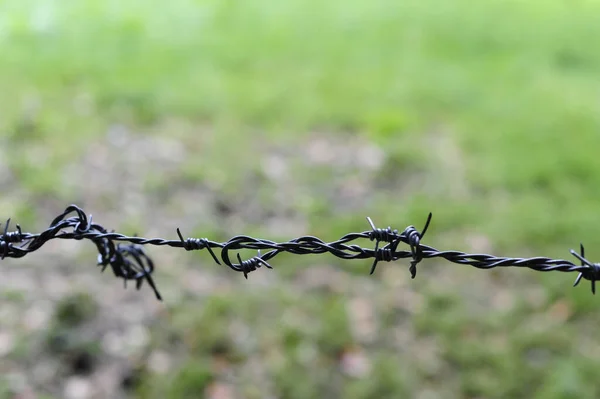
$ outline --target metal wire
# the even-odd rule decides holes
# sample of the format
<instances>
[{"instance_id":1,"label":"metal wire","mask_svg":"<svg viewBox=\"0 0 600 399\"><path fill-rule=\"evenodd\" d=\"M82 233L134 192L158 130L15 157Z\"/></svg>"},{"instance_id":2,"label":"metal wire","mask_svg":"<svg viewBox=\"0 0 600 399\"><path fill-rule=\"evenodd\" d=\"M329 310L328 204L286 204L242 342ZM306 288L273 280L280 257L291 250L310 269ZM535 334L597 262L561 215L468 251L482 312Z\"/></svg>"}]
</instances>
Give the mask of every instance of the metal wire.
<instances>
[{"instance_id":1,"label":"metal wire","mask_svg":"<svg viewBox=\"0 0 600 399\"><path fill-rule=\"evenodd\" d=\"M373 259L370 273L373 274L379 261L391 262L401 259L411 259L409 270L412 278L416 278L417 266L423 259L442 258L453 263L467 265L482 269L490 269L498 267L523 267L542 272L557 271L579 273L573 286L578 285L582 279L590 280L592 293L595 294L595 282L600 279L600 263L589 262L585 257L584 246L580 245L580 253L569 251L582 263L578 266L570 261L543 257L523 258L499 257L486 254L470 254L459 251L441 251L421 243L433 217L430 212L422 232L410 225L400 233L390 227L383 229L377 228L371 219L366 217L371 229L360 233L350 233L333 242L326 242L314 236L303 236L282 243L243 235L236 236L225 242L217 242L204 238L184 238L178 227L177 232L178 239L170 240L154 238L133 237L110 231L92 221L92 216L87 217L81 208L75 205L70 205L52 221L47 229L39 234L23 233L20 226L16 224L16 231L9 231L10 218L5 224L4 230L0 237L0 258L20 258L41 248L44 244L53 239L91 240L98 249L98 265L104 270L109 266L116 277L124 279L125 286L128 280L135 280L137 290L147 281L158 299L162 298L152 277L154 265L144 249L144 245L165 246L193 251L206 249L217 264L224 264L235 271L242 272L247 279L249 273L263 266L271 269L270 261L281 252L299 255L328 253L342 259ZM231 259L231 251L238 251L242 249L257 250L257 255L243 261L240 254L236 254L237 263ZM361 247L353 242L365 239L376 242L373 249ZM407 251L398 249L400 244L408 245Z\"/></svg>"}]
</instances>

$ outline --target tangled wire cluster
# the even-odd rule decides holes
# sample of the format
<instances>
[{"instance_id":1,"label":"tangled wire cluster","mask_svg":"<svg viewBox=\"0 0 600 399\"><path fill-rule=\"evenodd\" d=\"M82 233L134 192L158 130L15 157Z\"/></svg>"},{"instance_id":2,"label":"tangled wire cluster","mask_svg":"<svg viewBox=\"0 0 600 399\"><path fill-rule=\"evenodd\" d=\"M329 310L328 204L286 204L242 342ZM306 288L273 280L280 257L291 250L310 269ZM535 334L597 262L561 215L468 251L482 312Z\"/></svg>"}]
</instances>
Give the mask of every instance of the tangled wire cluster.
<instances>
[{"instance_id":1,"label":"tangled wire cluster","mask_svg":"<svg viewBox=\"0 0 600 399\"><path fill-rule=\"evenodd\" d=\"M341 259L374 259L369 273L373 274L379 261L391 262L401 259L411 259L409 270L412 278L416 278L417 266L425 258L443 258L453 263L469 265L482 269L491 269L497 267L524 267L538 271L580 272L573 286L578 285L582 278L591 281L591 290L595 295L595 282L600 279L600 263L592 263L585 259L583 244L580 249L581 253L570 251L582 264L578 265L565 260L557 260L544 257L521 258L498 257L485 254L470 254L458 251L441 251L421 243L431 221L431 212L422 231L410 225L400 233L390 227L384 229L376 227L371 219L367 218L371 230L358 233L350 233L333 242L325 242L313 236L304 236L280 243L268 240L239 235L223 243L212 241L206 238L185 238L177 228L178 239L170 240L155 238L132 237L110 231L95 223L77 205L71 205L52 221L47 229L39 234L23 233L18 224L15 231L9 231L10 218L5 224L4 231L0 236L0 258L20 258L39 249L47 242L54 239L91 240L98 249L98 265L104 271L109 265L115 276L124 280L125 286L128 280L135 280L137 290L146 280L158 299L163 300L152 277L154 265L144 249L144 245L166 246L185 249L186 251L206 249L217 264L223 263L235 271L242 272L246 278L249 273L263 266L271 269L270 260L282 252L300 255L329 253ZM243 261L237 252L237 263L232 261L230 251L249 249L258 251L257 255ZM365 248L352 243L360 239L367 239L375 242L374 248ZM401 243L409 246L407 250L397 249ZM220 249L218 256L214 249Z\"/></svg>"}]
</instances>

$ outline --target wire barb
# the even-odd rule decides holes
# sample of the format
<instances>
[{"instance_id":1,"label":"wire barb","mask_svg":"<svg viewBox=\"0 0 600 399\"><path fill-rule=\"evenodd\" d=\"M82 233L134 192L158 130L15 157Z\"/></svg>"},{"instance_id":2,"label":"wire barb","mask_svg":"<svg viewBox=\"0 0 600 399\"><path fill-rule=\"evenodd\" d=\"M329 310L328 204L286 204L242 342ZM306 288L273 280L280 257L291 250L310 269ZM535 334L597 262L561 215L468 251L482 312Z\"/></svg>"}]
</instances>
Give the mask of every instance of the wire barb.
<instances>
[{"instance_id":1,"label":"wire barb","mask_svg":"<svg viewBox=\"0 0 600 399\"><path fill-rule=\"evenodd\" d=\"M348 233L336 241L326 242L314 236L303 236L284 242L278 242L241 235L236 236L223 243L211 241L206 238L184 238L178 227L177 232L178 239L170 240L123 235L106 229L92 220L77 205L70 205L52 221L47 229L38 234L24 233L18 224L15 231L8 232L10 219L6 222L0 238L0 259L22 257L41 248L47 242L56 239L88 240L94 243L98 251L97 265L104 271L109 266L116 277L123 279L126 287L129 280L134 280L139 290L145 281L153 290L158 301L162 299L152 276L155 270L154 264L144 249L144 245L165 246L184 249L188 251L206 249L216 264L224 264L235 271L242 272L246 280L249 273L263 267L273 269L269 261L280 254L287 253L295 255L320 254L328 253L340 259L373 259L370 274L374 273L379 261L391 262L401 259L410 259L410 278L416 278L417 264L428 258L442 258L450 262L487 270L498 267L518 267L543 272L558 271L579 273L573 286L578 285L582 279L590 280L592 293L595 294L595 284L600 278L600 263L592 263L585 258L584 246L580 244L580 254L571 249L571 254L581 261L579 265L566 260L542 257L526 258L501 257L484 254L470 254L459 251L441 251L421 243L428 229L433 216L430 212L421 233L411 224L401 233L389 226L385 229L377 228L371 219L366 217L371 229L360 233ZM237 264L231 261L230 250L238 251L244 249L257 250L257 255L244 261L236 252ZM375 242L374 249L366 248L355 243L363 238ZM408 250L397 249L401 244L407 244ZM214 252L214 248L221 248L220 257ZM387 244L381 248L381 243Z\"/></svg>"},{"instance_id":2,"label":"wire barb","mask_svg":"<svg viewBox=\"0 0 600 399\"><path fill-rule=\"evenodd\" d=\"M188 238L184 240L179 228L176 229L176 230L184 249L186 249L186 251L207 249L209 253L212 257L215 262L219 265L221 264L215 254L210 245L210 241L205 238Z\"/></svg>"},{"instance_id":3,"label":"wire barb","mask_svg":"<svg viewBox=\"0 0 600 399\"><path fill-rule=\"evenodd\" d=\"M580 250L581 254L579 254L573 250L570 250L571 254L581 261L581 266L585 267L585 269L582 269L577 277L573 286L576 287L580 282L582 278L591 281L591 291L594 296L596 291L596 286L595 284L597 280L600 280L600 263L592 263L585 259L585 252L583 244L580 244Z\"/></svg>"},{"instance_id":4,"label":"wire barb","mask_svg":"<svg viewBox=\"0 0 600 399\"><path fill-rule=\"evenodd\" d=\"M367 220L372 229L369 234L369 238L371 241L375 241L374 256L374 260L370 272L372 276L379 261L386 261L388 262L394 260L393 255L393 249L387 245L383 248L379 248L379 243L383 241L388 243L392 243L398 239L398 230L392 230L391 226L389 226L385 229L377 228L369 216Z\"/></svg>"},{"instance_id":5,"label":"wire barb","mask_svg":"<svg viewBox=\"0 0 600 399\"><path fill-rule=\"evenodd\" d=\"M427 231L432 218L432 213L430 212L422 232L420 232L413 226L408 226L402 234L402 236L406 237L408 243L410 247L412 258L410 269L411 277L413 280L416 276L417 269L416 268L417 264L421 262L423 258L423 253L422 248L420 242L423 237Z\"/></svg>"},{"instance_id":6,"label":"wire barb","mask_svg":"<svg viewBox=\"0 0 600 399\"><path fill-rule=\"evenodd\" d=\"M1 251L0 259L4 259L6 257L11 257L11 253L15 254L19 252L14 250L17 248L10 244L17 243L21 243L24 239L24 237L21 228L18 224L16 225L17 231L11 232L8 231L10 222L10 218L6 221L3 234L0 237L0 253ZM17 257L16 255L12 257Z\"/></svg>"},{"instance_id":7,"label":"wire barb","mask_svg":"<svg viewBox=\"0 0 600 399\"><path fill-rule=\"evenodd\" d=\"M233 266L237 268L243 273L245 278L248 279L247 275L251 272L263 266L268 267L266 268L272 269L269 263L262 259L261 254L259 249L258 251L258 255L254 257L247 260L242 261L241 257L239 253L237 254L237 258L240 264Z\"/></svg>"}]
</instances>

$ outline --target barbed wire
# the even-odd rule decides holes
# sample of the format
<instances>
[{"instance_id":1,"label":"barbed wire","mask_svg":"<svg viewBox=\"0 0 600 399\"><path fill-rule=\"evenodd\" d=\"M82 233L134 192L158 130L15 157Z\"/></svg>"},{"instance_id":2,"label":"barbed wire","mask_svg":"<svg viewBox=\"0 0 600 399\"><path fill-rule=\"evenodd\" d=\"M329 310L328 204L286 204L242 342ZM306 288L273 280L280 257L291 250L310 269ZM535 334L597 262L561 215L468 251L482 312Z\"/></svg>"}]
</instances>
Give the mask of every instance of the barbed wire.
<instances>
[{"instance_id":1,"label":"barbed wire","mask_svg":"<svg viewBox=\"0 0 600 399\"><path fill-rule=\"evenodd\" d=\"M378 229L371 219L367 217L370 229L359 233L350 233L333 242L326 242L314 236L303 236L282 243L243 235L236 236L225 242L218 242L203 238L184 238L178 227L176 231L178 239L147 238L125 235L108 230L93 221L77 205L70 205L52 221L46 230L38 234L24 233L18 224L15 231L9 231L10 219L5 223L4 230L0 237L0 258L21 258L32 252L39 250L45 243L54 239L89 240L96 245L98 252L97 264L103 271L109 266L117 278L122 278L126 287L128 281L134 280L139 291L145 280L153 290L157 299L163 300L153 279L154 263L144 250L144 245L165 246L185 249L186 251L207 250L215 263L225 265L247 277L249 273L261 267L272 268L269 262L280 253L289 253L299 255L328 253L342 259L374 259L369 274L374 273L379 262L389 262L411 258L409 270L412 278L416 278L417 266L423 259L442 258L453 263L473 266L480 269L490 269L498 267L523 267L542 272L558 271L565 272L578 272L574 287L583 279L590 281L592 293L595 294L595 282L600 279L600 263L589 262L585 257L584 246L580 244L580 253L570 250L571 254L580 261L580 266L566 260L542 257L524 258L501 257L485 254L470 254L459 251L441 251L421 243L431 221L433 214L429 214L422 232L410 225L401 232L390 227ZM258 255L243 261L238 251L236 256L237 264L231 258L231 252L244 249L256 250ZM375 244L373 249L362 247L353 242L366 238ZM397 249L401 243L409 247L405 250Z\"/></svg>"}]
</instances>

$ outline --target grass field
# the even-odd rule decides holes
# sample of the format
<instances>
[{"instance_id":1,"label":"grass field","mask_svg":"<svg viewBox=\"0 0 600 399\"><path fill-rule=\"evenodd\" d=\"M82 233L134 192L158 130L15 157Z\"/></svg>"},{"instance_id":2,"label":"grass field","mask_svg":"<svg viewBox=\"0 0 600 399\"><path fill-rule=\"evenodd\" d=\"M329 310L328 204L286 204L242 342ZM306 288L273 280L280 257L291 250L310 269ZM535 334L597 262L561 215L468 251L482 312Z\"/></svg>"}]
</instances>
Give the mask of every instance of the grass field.
<instances>
[{"instance_id":1,"label":"grass field","mask_svg":"<svg viewBox=\"0 0 600 399\"><path fill-rule=\"evenodd\" d=\"M435 247L510 256L543 256L572 259L568 251L583 242L591 259L600 258L600 133L600 30L598 1L365 1L257 1L252 2L172 0L160 5L137 0L69 1L6 0L0 3L0 214L21 224L25 231L41 230L70 203L78 203L100 223L125 233L174 238L175 226L189 235L223 240L242 233L279 241L310 234L331 241L350 231L367 231L366 215L382 227L422 226L429 211L435 216L425 242ZM449 398L598 398L597 373L600 344L594 331L600 317L588 284L573 290L574 274L542 273L516 269L485 271L425 260L415 281L410 279L407 262L383 264L369 277L370 262L337 260L331 256L278 256L274 271L258 270L249 279L209 263L209 256L152 247L166 303L156 304L149 291L122 290L121 283L93 268L93 249L82 243L55 243L21 260L3 260L0 270L0 398L34 392L34 397L246 398L381 397ZM26 315L36 322L22 322L18 315Z\"/></svg>"}]
</instances>

